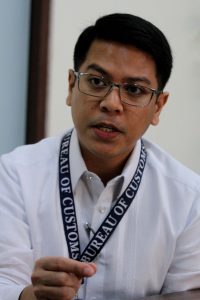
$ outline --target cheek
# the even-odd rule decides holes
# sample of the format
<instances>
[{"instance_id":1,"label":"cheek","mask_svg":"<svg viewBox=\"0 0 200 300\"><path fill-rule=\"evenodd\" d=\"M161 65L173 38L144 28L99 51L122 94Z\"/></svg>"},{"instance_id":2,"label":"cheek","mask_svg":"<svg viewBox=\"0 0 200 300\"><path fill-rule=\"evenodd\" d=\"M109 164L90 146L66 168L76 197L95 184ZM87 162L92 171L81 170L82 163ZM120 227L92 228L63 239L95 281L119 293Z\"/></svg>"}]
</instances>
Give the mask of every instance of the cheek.
<instances>
[{"instance_id":1,"label":"cheek","mask_svg":"<svg viewBox=\"0 0 200 300\"><path fill-rule=\"evenodd\" d=\"M135 128L140 127L140 124L143 124L145 122L145 118L146 118L144 113L141 109L137 109L137 107L135 110L130 113L129 118L129 126L135 127L137 127Z\"/></svg>"},{"instance_id":2,"label":"cheek","mask_svg":"<svg viewBox=\"0 0 200 300\"><path fill-rule=\"evenodd\" d=\"M136 109L132 114L129 119L130 120L129 124L130 132L134 133L139 137L144 134L144 133L147 129L151 123L154 115L154 110L150 109L146 109L142 108L144 109Z\"/></svg>"},{"instance_id":3,"label":"cheek","mask_svg":"<svg viewBox=\"0 0 200 300\"><path fill-rule=\"evenodd\" d=\"M149 126L152 121L155 115L156 109L156 107L154 103L152 103L152 105L145 107L141 110L141 114L140 117L142 121L143 119L143 123L149 124Z\"/></svg>"},{"instance_id":4,"label":"cheek","mask_svg":"<svg viewBox=\"0 0 200 300\"><path fill-rule=\"evenodd\" d=\"M87 123L90 116L93 115L95 110L96 110L96 104L91 102L89 102L83 97L79 98L77 97L73 97L71 104L71 110L72 116L75 126L82 126L86 123Z\"/></svg>"},{"instance_id":5,"label":"cheek","mask_svg":"<svg viewBox=\"0 0 200 300\"><path fill-rule=\"evenodd\" d=\"M82 123L84 119L83 111L82 110L80 106L76 105L72 105L71 110L72 118L75 125L76 126Z\"/></svg>"}]
</instances>

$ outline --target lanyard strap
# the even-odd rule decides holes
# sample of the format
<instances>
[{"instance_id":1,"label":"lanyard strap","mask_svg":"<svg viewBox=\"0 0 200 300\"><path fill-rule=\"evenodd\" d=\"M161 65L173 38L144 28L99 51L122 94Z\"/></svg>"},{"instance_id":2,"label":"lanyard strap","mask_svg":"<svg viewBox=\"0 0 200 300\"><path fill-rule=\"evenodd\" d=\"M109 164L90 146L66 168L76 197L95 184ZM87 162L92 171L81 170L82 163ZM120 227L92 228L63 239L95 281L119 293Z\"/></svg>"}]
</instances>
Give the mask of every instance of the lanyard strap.
<instances>
[{"instance_id":1,"label":"lanyard strap","mask_svg":"<svg viewBox=\"0 0 200 300\"><path fill-rule=\"evenodd\" d=\"M69 147L72 130L63 137L61 143L59 161L59 181L60 197L62 216L65 235L69 253L69 257L77 260L90 262L94 260L98 255L116 228L128 209L136 195L140 185L146 161L147 154L143 144L141 146L141 150L138 164L135 173L126 189L118 199L115 204L98 229L82 253L80 251L80 245L77 221L74 201L71 180L70 172Z\"/></svg>"}]
</instances>

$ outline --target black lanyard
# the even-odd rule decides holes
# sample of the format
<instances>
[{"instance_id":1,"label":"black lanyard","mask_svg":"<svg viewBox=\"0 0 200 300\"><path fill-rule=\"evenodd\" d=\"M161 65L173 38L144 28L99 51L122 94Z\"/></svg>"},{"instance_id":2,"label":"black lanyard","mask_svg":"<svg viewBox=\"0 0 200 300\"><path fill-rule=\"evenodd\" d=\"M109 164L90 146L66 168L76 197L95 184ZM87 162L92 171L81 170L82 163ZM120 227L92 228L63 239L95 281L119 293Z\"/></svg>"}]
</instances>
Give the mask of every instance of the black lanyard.
<instances>
[{"instance_id":1,"label":"black lanyard","mask_svg":"<svg viewBox=\"0 0 200 300\"><path fill-rule=\"evenodd\" d=\"M112 208L82 253L80 251L80 245L74 200L73 195L70 172L69 150L70 140L72 132L71 131L62 138L60 149L59 164L59 183L61 207L64 229L67 245L68 245L69 257L77 260L90 262L94 260L109 239L119 223L131 204L136 195L140 185L146 161L147 154L142 142L139 161L135 173L128 186Z\"/></svg>"}]
</instances>

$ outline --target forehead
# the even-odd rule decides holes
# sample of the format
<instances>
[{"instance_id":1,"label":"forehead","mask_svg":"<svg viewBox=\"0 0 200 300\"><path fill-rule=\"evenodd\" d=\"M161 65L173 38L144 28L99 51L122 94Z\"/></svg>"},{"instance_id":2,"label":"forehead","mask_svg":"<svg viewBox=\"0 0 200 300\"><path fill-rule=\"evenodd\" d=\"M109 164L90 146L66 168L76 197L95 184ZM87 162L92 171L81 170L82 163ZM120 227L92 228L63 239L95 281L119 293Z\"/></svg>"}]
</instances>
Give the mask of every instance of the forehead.
<instances>
[{"instance_id":1,"label":"forehead","mask_svg":"<svg viewBox=\"0 0 200 300\"><path fill-rule=\"evenodd\" d=\"M102 69L109 75L117 80L121 80L126 77L135 77L140 76L147 77L154 85L157 84L156 72L156 68L155 63L151 56L143 51L130 45L126 45L115 42L104 41L100 40L95 40L91 45L84 61L80 68L81 72L86 72L90 71L90 67L95 64L97 65Z\"/></svg>"}]
</instances>

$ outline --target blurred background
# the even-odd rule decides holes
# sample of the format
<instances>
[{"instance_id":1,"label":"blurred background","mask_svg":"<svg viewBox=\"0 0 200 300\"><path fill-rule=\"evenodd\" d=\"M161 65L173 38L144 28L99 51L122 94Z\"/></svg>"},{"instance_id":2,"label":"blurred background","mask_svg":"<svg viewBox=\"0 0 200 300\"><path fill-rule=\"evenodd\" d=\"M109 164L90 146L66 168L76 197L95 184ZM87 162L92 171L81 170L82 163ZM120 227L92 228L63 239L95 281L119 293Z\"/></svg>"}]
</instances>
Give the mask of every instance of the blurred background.
<instances>
[{"instance_id":1,"label":"blurred background","mask_svg":"<svg viewBox=\"0 0 200 300\"><path fill-rule=\"evenodd\" d=\"M153 0L149 1L143 0L138 1L134 0L104 0L100 1L86 0L78 0L74 1L62 0L0 0L0 149L0 154L7 152L19 145L27 143L33 143L46 136L58 135L73 126L69 109L65 104L67 92L67 85L68 69L73 67L72 59L74 45L81 31L86 27L95 22L96 18L108 13L119 12L125 12L138 15L152 22L162 30L170 42L174 58L174 66L171 78L166 88L170 93L170 98L166 107L162 114L160 124L156 127L151 127L145 136L158 144L184 164L200 174L200 128L199 124L200 104L200 0Z\"/></svg>"}]
</instances>

